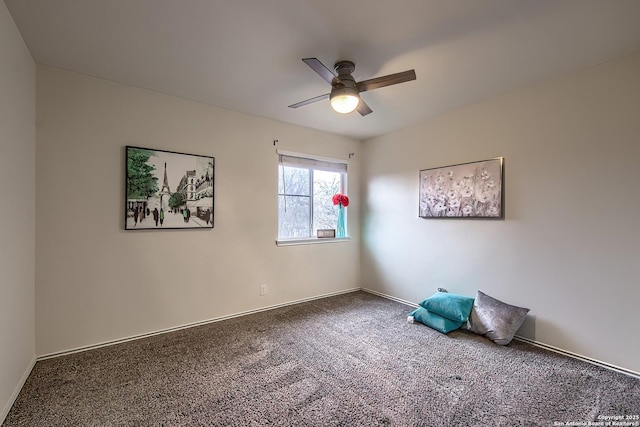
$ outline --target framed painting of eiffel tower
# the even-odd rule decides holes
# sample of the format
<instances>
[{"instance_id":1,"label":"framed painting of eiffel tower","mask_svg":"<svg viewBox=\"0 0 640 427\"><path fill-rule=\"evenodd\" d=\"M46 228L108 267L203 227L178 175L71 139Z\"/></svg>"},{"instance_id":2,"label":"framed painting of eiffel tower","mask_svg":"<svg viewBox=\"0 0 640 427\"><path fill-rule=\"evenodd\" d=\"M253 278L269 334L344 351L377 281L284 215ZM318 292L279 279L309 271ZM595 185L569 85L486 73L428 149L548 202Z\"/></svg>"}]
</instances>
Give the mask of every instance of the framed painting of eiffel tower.
<instances>
[{"instance_id":1,"label":"framed painting of eiffel tower","mask_svg":"<svg viewBox=\"0 0 640 427\"><path fill-rule=\"evenodd\" d=\"M210 229L214 227L214 186L215 158L213 157L131 146L125 146L126 177L125 182L125 230Z\"/></svg>"}]
</instances>

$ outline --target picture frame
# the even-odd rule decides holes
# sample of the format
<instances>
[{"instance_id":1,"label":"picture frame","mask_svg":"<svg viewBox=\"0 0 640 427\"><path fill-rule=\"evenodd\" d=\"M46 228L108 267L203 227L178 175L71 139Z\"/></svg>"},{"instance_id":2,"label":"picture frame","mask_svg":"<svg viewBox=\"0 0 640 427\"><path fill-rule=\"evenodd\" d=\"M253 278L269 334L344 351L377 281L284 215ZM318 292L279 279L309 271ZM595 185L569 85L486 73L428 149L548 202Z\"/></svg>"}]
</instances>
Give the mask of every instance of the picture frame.
<instances>
[{"instance_id":1,"label":"picture frame","mask_svg":"<svg viewBox=\"0 0 640 427\"><path fill-rule=\"evenodd\" d=\"M131 230L212 229L214 225L214 201L215 157L133 146L125 146L125 187L124 230Z\"/></svg>"},{"instance_id":2,"label":"picture frame","mask_svg":"<svg viewBox=\"0 0 640 427\"><path fill-rule=\"evenodd\" d=\"M318 229L317 232L317 238L335 238L336 236L336 230L334 229Z\"/></svg>"},{"instance_id":3,"label":"picture frame","mask_svg":"<svg viewBox=\"0 0 640 427\"><path fill-rule=\"evenodd\" d=\"M491 159L448 166L419 170L419 217L424 218L450 219L455 218L496 219L504 219L504 157Z\"/></svg>"}]
</instances>

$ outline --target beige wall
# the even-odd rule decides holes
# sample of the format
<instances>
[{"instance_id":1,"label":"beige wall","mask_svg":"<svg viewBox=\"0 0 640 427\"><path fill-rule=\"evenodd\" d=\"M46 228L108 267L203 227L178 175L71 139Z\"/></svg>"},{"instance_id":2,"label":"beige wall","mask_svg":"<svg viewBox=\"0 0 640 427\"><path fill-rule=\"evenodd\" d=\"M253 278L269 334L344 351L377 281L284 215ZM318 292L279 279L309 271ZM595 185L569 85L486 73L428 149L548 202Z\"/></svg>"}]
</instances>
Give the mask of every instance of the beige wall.
<instances>
[{"instance_id":1,"label":"beige wall","mask_svg":"<svg viewBox=\"0 0 640 427\"><path fill-rule=\"evenodd\" d=\"M6 413L35 357L120 339L236 313L363 286L409 301L419 301L440 286L472 296L477 288L511 303L531 307L531 314L520 335L640 373L640 344L630 338L640 320L636 304L640 296L639 229L637 225L640 146L640 54L537 85L365 142L259 118L43 66L37 68L37 151L36 155L34 64L3 3L0 1L0 151L0 184L4 200L21 200L19 209L2 209L0 227L3 280L0 289L0 404ZM125 232L122 226L125 144L216 156L216 226L212 231ZM277 220L275 148L341 158L357 153L349 163L349 226L353 239L347 243L276 247ZM496 157L506 157L506 221L432 221L417 218L418 169ZM259 284L268 283L268 295L259 297Z\"/></svg>"},{"instance_id":2,"label":"beige wall","mask_svg":"<svg viewBox=\"0 0 640 427\"><path fill-rule=\"evenodd\" d=\"M640 342L635 338L640 320L640 227L637 222L640 209L640 53L518 91L364 142L363 232L362 285L415 303L434 292L439 284L450 291L473 296L477 288L509 303L531 307L530 318L520 332L521 336L640 373ZM505 156L506 194L506 221L460 220L418 219L418 172L423 169Z\"/></svg>"},{"instance_id":3,"label":"beige wall","mask_svg":"<svg viewBox=\"0 0 640 427\"><path fill-rule=\"evenodd\" d=\"M35 220L35 103L35 65L4 3L0 1L0 194L2 198L0 214L0 423L4 419L35 359L34 316Z\"/></svg>"},{"instance_id":4,"label":"beige wall","mask_svg":"<svg viewBox=\"0 0 640 427\"><path fill-rule=\"evenodd\" d=\"M45 66L38 66L37 139L37 248L36 339L38 356L115 340L259 308L359 287L359 220L358 204L360 164L358 154L349 163L349 190L355 199L348 218L353 240L343 243L277 247L277 148L344 159L361 148L360 141L251 116ZM123 231L124 145L130 145L215 156L215 226L214 230ZM259 296L259 285L268 284L267 296Z\"/></svg>"}]
</instances>

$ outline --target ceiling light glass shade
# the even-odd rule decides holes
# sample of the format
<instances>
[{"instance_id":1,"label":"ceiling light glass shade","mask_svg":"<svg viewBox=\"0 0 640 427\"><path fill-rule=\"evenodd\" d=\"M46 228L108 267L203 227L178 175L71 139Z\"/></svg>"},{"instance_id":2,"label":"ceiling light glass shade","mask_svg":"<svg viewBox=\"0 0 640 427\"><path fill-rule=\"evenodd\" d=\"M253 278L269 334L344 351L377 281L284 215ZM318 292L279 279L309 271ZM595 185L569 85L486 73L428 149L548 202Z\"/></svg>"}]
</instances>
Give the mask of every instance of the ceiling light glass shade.
<instances>
[{"instance_id":1,"label":"ceiling light glass shade","mask_svg":"<svg viewBox=\"0 0 640 427\"><path fill-rule=\"evenodd\" d=\"M345 114L352 112L356 109L359 103L359 99L358 92L355 88L343 87L345 88L334 89L331 93L330 98L330 102L333 109L337 112Z\"/></svg>"}]
</instances>

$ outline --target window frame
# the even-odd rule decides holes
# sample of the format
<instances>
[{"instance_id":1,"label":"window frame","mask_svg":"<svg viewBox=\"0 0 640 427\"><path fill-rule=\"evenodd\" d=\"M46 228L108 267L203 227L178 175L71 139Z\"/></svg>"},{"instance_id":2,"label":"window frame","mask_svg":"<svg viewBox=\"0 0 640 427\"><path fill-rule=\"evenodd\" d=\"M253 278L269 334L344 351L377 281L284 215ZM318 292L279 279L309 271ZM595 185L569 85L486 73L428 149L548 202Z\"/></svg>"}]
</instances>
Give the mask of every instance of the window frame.
<instances>
[{"instance_id":1,"label":"window frame","mask_svg":"<svg viewBox=\"0 0 640 427\"><path fill-rule=\"evenodd\" d=\"M304 244L327 243L342 242L350 240L349 236L344 237L322 238L312 235L314 226L314 172L319 171L325 171L336 172L340 174L340 187L339 192L346 194L348 175L348 160L333 158L306 153L293 152L282 150L277 150L278 158L278 179L277 183L278 213L277 236L276 245L281 246ZM280 237L280 197L292 197L309 197L309 226L310 236L302 237ZM287 194L286 189L280 193L281 167L295 167L309 170L309 195L301 195ZM347 215L345 210L345 223L347 220Z\"/></svg>"}]
</instances>

